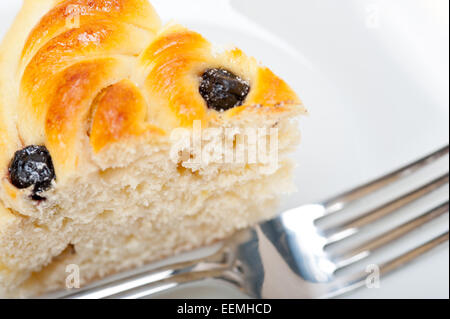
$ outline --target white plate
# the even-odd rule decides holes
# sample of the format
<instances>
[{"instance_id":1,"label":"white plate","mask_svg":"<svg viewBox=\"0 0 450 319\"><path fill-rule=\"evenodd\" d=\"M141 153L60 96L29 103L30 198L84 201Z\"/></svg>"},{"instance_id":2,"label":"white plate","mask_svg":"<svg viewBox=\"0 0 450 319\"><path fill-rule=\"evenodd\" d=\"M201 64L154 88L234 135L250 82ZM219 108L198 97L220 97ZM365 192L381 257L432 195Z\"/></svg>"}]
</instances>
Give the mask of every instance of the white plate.
<instances>
[{"instance_id":1,"label":"white plate","mask_svg":"<svg viewBox=\"0 0 450 319\"><path fill-rule=\"evenodd\" d=\"M203 33L214 42L221 44L234 43L260 59L282 76L298 91L312 114L302 121L303 143L296 156L300 165L296 174L296 182L301 191L285 203L285 207L323 199L385 173L447 143L449 128L449 43L448 0L340 0L303 1L283 0L154 0L153 3L165 21L176 20ZM361 290L348 296L354 298L449 298L449 250L447 245L384 280L380 289ZM172 297L240 297L233 292L210 284L164 295ZM20 0L2 0L0 4L0 38L5 33L20 4ZM448 218L442 222L448 229Z\"/></svg>"}]
</instances>

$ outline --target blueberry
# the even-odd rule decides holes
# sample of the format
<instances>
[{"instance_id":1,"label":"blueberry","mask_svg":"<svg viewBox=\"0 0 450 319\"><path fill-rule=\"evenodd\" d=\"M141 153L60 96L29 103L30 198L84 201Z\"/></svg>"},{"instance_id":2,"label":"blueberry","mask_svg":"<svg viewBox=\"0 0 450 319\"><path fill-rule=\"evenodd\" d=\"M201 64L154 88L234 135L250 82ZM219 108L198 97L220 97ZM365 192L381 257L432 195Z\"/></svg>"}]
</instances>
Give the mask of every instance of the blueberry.
<instances>
[{"instance_id":1,"label":"blueberry","mask_svg":"<svg viewBox=\"0 0 450 319\"><path fill-rule=\"evenodd\" d=\"M52 180L55 180L55 172L51 157L49 152L45 146L35 146L33 145L16 152L13 160L9 168L11 183L19 189L25 189L34 185L32 197L35 200L41 200L46 199L38 195L38 194L48 190L51 186Z\"/></svg>"},{"instance_id":2,"label":"blueberry","mask_svg":"<svg viewBox=\"0 0 450 319\"><path fill-rule=\"evenodd\" d=\"M243 104L250 90L250 87L248 83L236 75L229 71L222 69L208 69L203 73L200 88L200 93L206 102L209 108L219 111L225 111Z\"/></svg>"}]
</instances>

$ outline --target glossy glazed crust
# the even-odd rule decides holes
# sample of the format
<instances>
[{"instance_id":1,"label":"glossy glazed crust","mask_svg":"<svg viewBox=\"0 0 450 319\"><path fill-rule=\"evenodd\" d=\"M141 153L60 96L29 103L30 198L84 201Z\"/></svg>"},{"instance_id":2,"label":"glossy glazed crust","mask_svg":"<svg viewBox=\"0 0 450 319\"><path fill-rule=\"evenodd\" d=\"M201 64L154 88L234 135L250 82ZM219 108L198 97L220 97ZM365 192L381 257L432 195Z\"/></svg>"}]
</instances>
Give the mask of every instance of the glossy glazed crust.
<instances>
[{"instance_id":1,"label":"glossy glazed crust","mask_svg":"<svg viewBox=\"0 0 450 319\"><path fill-rule=\"evenodd\" d=\"M147 134L149 143L178 127L191 127L194 120L201 120L206 127L213 122L245 116L246 111L277 117L284 112L304 112L301 101L288 85L274 74L238 49L215 53L211 44L200 35L181 26L171 25L162 29L159 18L147 0L25 0L23 12L36 11L36 3L40 2L50 8L29 31L14 63L17 95L0 102L0 116L9 117L0 120L1 143L13 149L32 144L46 146L51 153L59 183L64 181L68 176L79 174L77 168L89 150L86 145L90 146L94 155L115 143L129 143L133 148L130 138ZM208 109L199 92L200 75L207 69L216 67L225 68L235 73L250 83L251 91L243 106L221 113ZM28 28L20 15L14 29ZM17 50L17 46L5 43L0 50ZM4 159L0 164L7 164Z\"/></svg>"},{"instance_id":2,"label":"glossy glazed crust","mask_svg":"<svg viewBox=\"0 0 450 319\"><path fill-rule=\"evenodd\" d=\"M230 118L237 116L246 110L258 108L260 112L276 114L285 111L291 111L293 107L303 112L302 103L294 91L282 80L267 68L262 66L254 59L246 56L240 49L234 48L221 52L215 52L211 44L199 34L178 25L172 25L165 28L139 58L139 63L145 70L144 92L152 103L149 107L159 125L170 128L181 126L186 127L191 126L194 120L201 120L205 126L217 119L219 113L213 110L209 110L199 92L200 78L204 71L209 68L226 68L250 83L251 90L243 105L225 112L221 117Z\"/></svg>"}]
</instances>

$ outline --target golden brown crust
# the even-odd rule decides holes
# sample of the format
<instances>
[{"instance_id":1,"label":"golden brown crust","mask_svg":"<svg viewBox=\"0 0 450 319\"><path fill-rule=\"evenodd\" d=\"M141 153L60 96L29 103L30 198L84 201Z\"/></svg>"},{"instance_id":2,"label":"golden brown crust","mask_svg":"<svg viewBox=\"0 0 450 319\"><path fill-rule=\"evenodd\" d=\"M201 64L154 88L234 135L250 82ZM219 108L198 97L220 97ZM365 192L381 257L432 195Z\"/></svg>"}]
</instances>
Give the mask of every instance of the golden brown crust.
<instances>
[{"instance_id":1,"label":"golden brown crust","mask_svg":"<svg viewBox=\"0 0 450 319\"><path fill-rule=\"evenodd\" d=\"M156 31L160 26L160 20L147 0L71 0L62 1L46 14L32 30L25 44L20 63L23 68L23 75L21 79L19 102L17 107L19 115L18 129L26 144L45 144L51 153L60 181L74 170L82 152L80 142L86 134L86 121L92 107L92 101L104 88L131 76L133 66L133 57L137 56L152 40ZM71 25L70 14L79 13L79 24Z\"/></svg>"},{"instance_id":2,"label":"golden brown crust","mask_svg":"<svg viewBox=\"0 0 450 319\"><path fill-rule=\"evenodd\" d=\"M161 130L145 122L148 110L147 104L140 91L130 80L124 80L107 88L98 96L94 106L95 110L93 115L92 126L90 134L90 141L95 152L99 152L105 147L125 139L132 137L138 137L146 133L150 133L154 135L163 134L165 133Z\"/></svg>"},{"instance_id":3,"label":"golden brown crust","mask_svg":"<svg viewBox=\"0 0 450 319\"><path fill-rule=\"evenodd\" d=\"M207 67L205 62L211 49L210 45L200 34L183 29L174 29L170 28L157 37L151 45L141 55L140 60L144 68L150 66L145 82L145 86L148 96L148 100L152 101L151 112L159 115L155 120L164 127L191 126L194 120L202 120L206 125L207 109L204 102L198 91L199 84L198 79L201 71ZM165 110L159 113L158 110Z\"/></svg>"},{"instance_id":4,"label":"golden brown crust","mask_svg":"<svg viewBox=\"0 0 450 319\"><path fill-rule=\"evenodd\" d=\"M22 53L22 62L27 63L41 45L54 38L59 34L74 28L93 22L97 22L103 20L126 23L146 29L153 33L157 32L160 26L160 19L147 0L68 0L61 1L41 19L39 23L32 30L27 40Z\"/></svg>"},{"instance_id":5,"label":"golden brown crust","mask_svg":"<svg viewBox=\"0 0 450 319\"><path fill-rule=\"evenodd\" d=\"M202 73L208 68L215 67L230 69L250 83L251 91L243 106L227 111L229 118L249 108L256 106L271 108L274 113L278 113L284 110L281 106L295 106L303 110L301 101L293 90L282 80L267 68L263 67L252 58L247 57L241 50L234 48L219 54L214 53L212 45L198 33L186 29L180 26L174 25L161 32L151 45L144 51L140 58L140 62L144 67L149 69L145 82L146 93L152 102L153 114L162 109L168 109L156 117L157 123L163 127L192 126L193 120L201 120L206 127L209 122L217 117L217 112L208 110L206 103L199 93L199 86Z\"/></svg>"},{"instance_id":6,"label":"golden brown crust","mask_svg":"<svg viewBox=\"0 0 450 319\"><path fill-rule=\"evenodd\" d=\"M204 126L239 117L245 117L246 111L275 118L281 115L304 111L301 101L289 86L272 72L236 48L216 54L211 44L199 34L177 25L171 25L161 30L159 18L147 0L66 0L53 2L54 7L47 12L29 32L28 38L24 41L17 67L19 96L12 106L19 137L23 146L34 144L45 145L51 153L59 183L63 183L66 177L76 174L79 162L90 155L85 147L91 147L94 154L115 143L127 143L130 138L149 133L161 136L177 127L191 127L196 119L202 121ZM209 109L199 92L201 75L207 68L226 68L249 82L251 89L244 105L223 113ZM79 25L72 26L70 19L74 13L79 13ZM6 136L12 133L0 125L0 132ZM51 0L38 0L49 4ZM27 1L24 6L32 5Z\"/></svg>"},{"instance_id":7,"label":"golden brown crust","mask_svg":"<svg viewBox=\"0 0 450 319\"><path fill-rule=\"evenodd\" d=\"M105 80L105 76L109 76L109 70L114 67L115 59L106 58L104 59L98 59L87 62L83 62L74 65L67 69L54 80L56 94L52 96L46 118L45 129L49 150L55 154L61 155L75 149L75 145L79 133L83 128L91 106L91 102L95 96L96 91L92 91L92 88L101 88Z\"/></svg>"}]
</instances>

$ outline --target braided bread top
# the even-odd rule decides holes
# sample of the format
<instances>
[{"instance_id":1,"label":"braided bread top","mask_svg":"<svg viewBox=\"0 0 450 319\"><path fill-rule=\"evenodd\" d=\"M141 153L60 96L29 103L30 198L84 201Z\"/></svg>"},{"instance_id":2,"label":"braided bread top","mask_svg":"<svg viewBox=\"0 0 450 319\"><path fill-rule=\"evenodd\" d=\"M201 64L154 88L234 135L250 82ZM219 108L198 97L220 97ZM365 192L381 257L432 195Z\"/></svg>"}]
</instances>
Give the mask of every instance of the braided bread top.
<instances>
[{"instance_id":1,"label":"braided bread top","mask_svg":"<svg viewBox=\"0 0 450 319\"><path fill-rule=\"evenodd\" d=\"M215 52L211 44L199 34L177 25L162 27L158 16L148 0L25 0L24 7L0 52L0 66L3 70L0 80L0 123L1 147L6 155L0 155L0 164L4 170L15 151L28 145L45 145L50 152L59 183L75 172L84 149L81 144L87 139L94 155L114 143L126 143L129 138L146 134L156 139L169 133L172 128L192 126L194 120L200 120L205 126L228 119L245 116L246 112L277 115L284 112L303 111L299 98L284 81L236 48L219 53ZM199 90L202 74L209 69L223 69L237 75L251 87L242 104L223 112L210 108Z\"/></svg>"}]
</instances>

